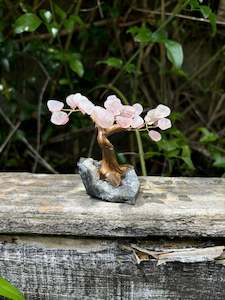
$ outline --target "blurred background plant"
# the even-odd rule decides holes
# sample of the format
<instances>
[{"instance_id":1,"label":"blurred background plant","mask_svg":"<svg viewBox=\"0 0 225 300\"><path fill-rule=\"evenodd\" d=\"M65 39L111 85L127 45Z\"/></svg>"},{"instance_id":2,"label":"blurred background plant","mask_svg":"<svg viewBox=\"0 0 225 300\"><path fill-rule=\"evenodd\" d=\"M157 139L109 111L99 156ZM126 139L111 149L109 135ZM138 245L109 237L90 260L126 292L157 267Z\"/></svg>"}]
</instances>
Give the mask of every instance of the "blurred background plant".
<instances>
[{"instance_id":1,"label":"blurred background plant","mask_svg":"<svg viewBox=\"0 0 225 300\"><path fill-rule=\"evenodd\" d=\"M0 297L3 299L20 300L25 300L25 298L21 292L13 285L8 281L5 279L1 277L0 278L0 296L3 296L4 298Z\"/></svg>"},{"instance_id":2,"label":"blurred background plant","mask_svg":"<svg viewBox=\"0 0 225 300\"><path fill-rule=\"evenodd\" d=\"M225 1L188 0L184 1L149 0L113 1L47 1L18 1L0 0L0 129L0 171L26 171L31 172L74 173L75 163L81 156L91 156L99 159L100 152L96 143L96 133L92 123L87 118L76 116L68 126L56 127L49 122L50 115L46 108L47 99L64 100L67 95L80 91L96 103L102 104L108 94L116 94L125 102L134 103L138 101L146 108L152 108L161 103L169 106L172 110L173 127L165 133L162 141L156 143L150 142L146 133L119 134L112 137L120 161L133 164L140 175L201 176L225 176L225 79L224 75L225 67Z\"/></svg>"}]
</instances>

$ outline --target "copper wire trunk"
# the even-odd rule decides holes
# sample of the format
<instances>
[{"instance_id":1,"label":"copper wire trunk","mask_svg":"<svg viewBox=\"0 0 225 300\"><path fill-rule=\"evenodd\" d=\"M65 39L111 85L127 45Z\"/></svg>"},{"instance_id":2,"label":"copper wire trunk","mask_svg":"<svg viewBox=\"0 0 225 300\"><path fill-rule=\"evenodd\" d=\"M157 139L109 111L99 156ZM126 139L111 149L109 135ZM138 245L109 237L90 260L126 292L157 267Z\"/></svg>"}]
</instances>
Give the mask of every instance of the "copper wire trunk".
<instances>
[{"instance_id":1,"label":"copper wire trunk","mask_svg":"<svg viewBox=\"0 0 225 300\"><path fill-rule=\"evenodd\" d=\"M97 139L99 145L102 151L102 156L101 165L99 170L100 176L100 178L107 181L113 185L114 186L119 186L121 183L123 177L127 170L129 166L127 165L120 165L117 160L114 149L114 147L110 141L109 142L108 136L116 132L122 131L122 129L118 127L114 127L109 129L98 128L98 132Z\"/></svg>"}]
</instances>

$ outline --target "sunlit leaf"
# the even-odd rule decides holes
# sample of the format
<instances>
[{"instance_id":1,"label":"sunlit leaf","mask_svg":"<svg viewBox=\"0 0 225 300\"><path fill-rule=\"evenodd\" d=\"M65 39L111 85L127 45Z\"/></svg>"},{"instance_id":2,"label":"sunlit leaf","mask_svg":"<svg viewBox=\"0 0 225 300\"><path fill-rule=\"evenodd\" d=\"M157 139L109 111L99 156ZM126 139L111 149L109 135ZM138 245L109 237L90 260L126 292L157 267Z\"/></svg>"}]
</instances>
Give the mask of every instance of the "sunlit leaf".
<instances>
[{"instance_id":1,"label":"sunlit leaf","mask_svg":"<svg viewBox=\"0 0 225 300\"><path fill-rule=\"evenodd\" d=\"M50 23L52 20L52 15L51 11L42 9L40 11L40 15L44 21L45 22Z\"/></svg>"},{"instance_id":2,"label":"sunlit leaf","mask_svg":"<svg viewBox=\"0 0 225 300\"><path fill-rule=\"evenodd\" d=\"M178 43L178 42L171 40L167 40L165 41L165 45L167 52L167 56L169 60L176 68L180 68L182 66L183 60L183 50L181 44Z\"/></svg>"},{"instance_id":3,"label":"sunlit leaf","mask_svg":"<svg viewBox=\"0 0 225 300\"><path fill-rule=\"evenodd\" d=\"M49 32L50 32L53 38L55 38L57 35L59 31L59 24L55 22L54 22L50 24L46 24L47 27Z\"/></svg>"},{"instance_id":4,"label":"sunlit leaf","mask_svg":"<svg viewBox=\"0 0 225 300\"><path fill-rule=\"evenodd\" d=\"M32 32L36 30L40 25L42 22L40 18L34 14L32 13L28 13L21 15L16 21L14 25L14 29L15 33L20 34L18 33L27 32Z\"/></svg>"},{"instance_id":5,"label":"sunlit leaf","mask_svg":"<svg viewBox=\"0 0 225 300\"><path fill-rule=\"evenodd\" d=\"M14 300L25 300L25 299L21 292L14 286L6 280L4 278L0 278L0 295L9 299Z\"/></svg>"}]
</instances>

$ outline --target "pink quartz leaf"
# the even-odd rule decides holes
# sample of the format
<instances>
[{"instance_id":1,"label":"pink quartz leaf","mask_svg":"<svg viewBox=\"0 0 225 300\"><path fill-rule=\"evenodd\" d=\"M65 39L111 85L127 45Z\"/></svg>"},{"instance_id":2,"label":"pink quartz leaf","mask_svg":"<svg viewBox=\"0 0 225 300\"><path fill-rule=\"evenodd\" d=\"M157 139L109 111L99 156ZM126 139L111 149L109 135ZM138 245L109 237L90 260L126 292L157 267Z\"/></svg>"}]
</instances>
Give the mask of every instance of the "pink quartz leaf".
<instances>
[{"instance_id":1,"label":"pink quartz leaf","mask_svg":"<svg viewBox=\"0 0 225 300\"><path fill-rule=\"evenodd\" d=\"M132 118L125 117L121 116L117 116L116 119L116 123L122 128L128 128L130 127L132 122Z\"/></svg>"},{"instance_id":2,"label":"pink quartz leaf","mask_svg":"<svg viewBox=\"0 0 225 300\"><path fill-rule=\"evenodd\" d=\"M158 132L154 130L150 130L148 134L149 134L149 136L152 140L157 142L161 140L161 134Z\"/></svg>"},{"instance_id":3,"label":"pink quartz leaf","mask_svg":"<svg viewBox=\"0 0 225 300\"><path fill-rule=\"evenodd\" d=\"M136 116L132 119L131 126L133 128L139 128L143 127L144 123L144 122L143 118L137 115L138 116Z\"/></svg>"},{"instance_id":4,"label":"pink quartz leaf","mask_svg":"<svg viewBox=\"0 0 225 300\"><path fill-rule=\"evenodd\" d=\"M80 100L82 96L80 93L75 93L77 94L72 94L68 96L67 95L66 102L68 105L69 106L73 109L77 108L78 104L78 103Z\"/></svg>"},{"instance_id":5,"label":"pink quartz leaf","mask_svg":"<svg viewBox=\"0 0 225 300\"><path fill-rule=\"evenodd\" d=\"M125 105L124 104L123 109L121 113L121 116L124 117L129 118L133 118L135 115L135 108L129 105Z\"/></svg>"},{"instance_id":6,"label":"pink quartz leaf","mask_svg":"<svg viewBox=\"0 0 225 300\"><path fill-rule=\"evenodd\" d=\"M114 95L111 95L107 97L107 99L104 104L104 107L109 111L115 116L120 114L123 108L123 106L120 99L118 98Z\"/></svg>"},{"instance_id":7,"label":"pink quartz leaf","mask_svg":"<svg viewBox=\"0 0 225 300\"><path fill-rule=\"evenodd\" d=\"M82 113L85 114L85 113L89 115L91 115L95 107L95 106L87 97L83 96L79 99L77 106L78 105L79 108Z\"/></svg>"},{"instance_id":8,"label":"pink quartz leaf","mask_svg":"<svg viewBox=\"0 0 225 300\"><path fill-rule=\"evenodd\" d=\"M92 112L91 116L94 121L96 124L98 126L102 128L108 128L112 126L114 122L114 117L112 113L108 111L104 108L99 106L95 106Z\"/></svg>"},{"instance_id":9,"label":"pink quartz leaf","mask_svg":"<svg viewBox=\"0 0 225 300\"><path fill-rule=\"evenodd\" d=\"M139 115L143 112L143 108L141 104L137 103L136 103L132 106L135 108L135 112L138 116Z\"/></svg>"},{"instance_id":10,"label":"pink quartz leaf","mask_svg":"<svg viewBox=\"0 0 225 300\"><path fill-rule=\"evenodd\" d=\"M151 111L150 109L144 119L146 123L146 124L151 125L159 119L156 117L156 109L152 109Z\"/></svg>"},{"instance_id":11,"label":"pink quartz leaf","mask_svg":"<svg viewBox=\"0 0 225 300\"><path fill-rule=\"evenodd\" d=\"M61 111L64 106L64 103L56 100L50 100L47 102L47 106L49 110L49 111L54 112Z\"/></svg>"},{"instance_id":12,"label":"pink quartz leaf","mask_svg":"<svg viewBox=\"0 0 225 300\"><path fill-rule=\"evenodd\" d=\"M163 118L159 120L157 124L157 125L161 130L165 130L169 128L171 128L172 125L170 120L166 118Z\"/></svg>"},{"instance_id":13,"label":"pink quartz leaf","mask_svg":"<svg viewBox=\"0 0 225 300\"><path fill-rule=\"evenodd\" d=\"M160 104L156 107L156 111L155 113L158 118L159 119L164 118L170 115L171 111L170 108L162 104Z\"/></svg>"},{"instance_id":14,"label":"pink quartz leaf","mask_svg":"<svg viewBox=\"0 0 225 300\"><path fill-rule=\"evenodd\" d=\"M58 112L53 112L52 116L51 117L51 122L56 125L64 125L69 121L69 117L68 117L67 113L60 111L56 111Z\"/></svg>"}]
</instances>

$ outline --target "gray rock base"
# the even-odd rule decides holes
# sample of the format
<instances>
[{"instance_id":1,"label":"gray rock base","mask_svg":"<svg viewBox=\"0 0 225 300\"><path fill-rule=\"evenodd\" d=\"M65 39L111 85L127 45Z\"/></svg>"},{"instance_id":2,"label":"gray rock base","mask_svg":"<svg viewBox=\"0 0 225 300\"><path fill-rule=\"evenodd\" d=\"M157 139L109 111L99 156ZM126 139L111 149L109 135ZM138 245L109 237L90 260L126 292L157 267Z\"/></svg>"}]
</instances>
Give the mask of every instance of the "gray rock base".
<instances>
[{"instance_id":1,"label":"gray rock base","mask_svg":"<svg viewBox=\"0 0 225 300\"><path fill-rule=\"evenodd\" d=\"M101 180L98 171L101 163L91 158L81 158L78 163L79 172L84 185L88 194L93 197L106 201L113 202L118 202L131 204L135 204L138 193L140 186L139 180L133 168L130 168L125 175L122 181L122 184L118 187L114 187L109 183L107 181Z\"/></svg>"}]
</instances>

